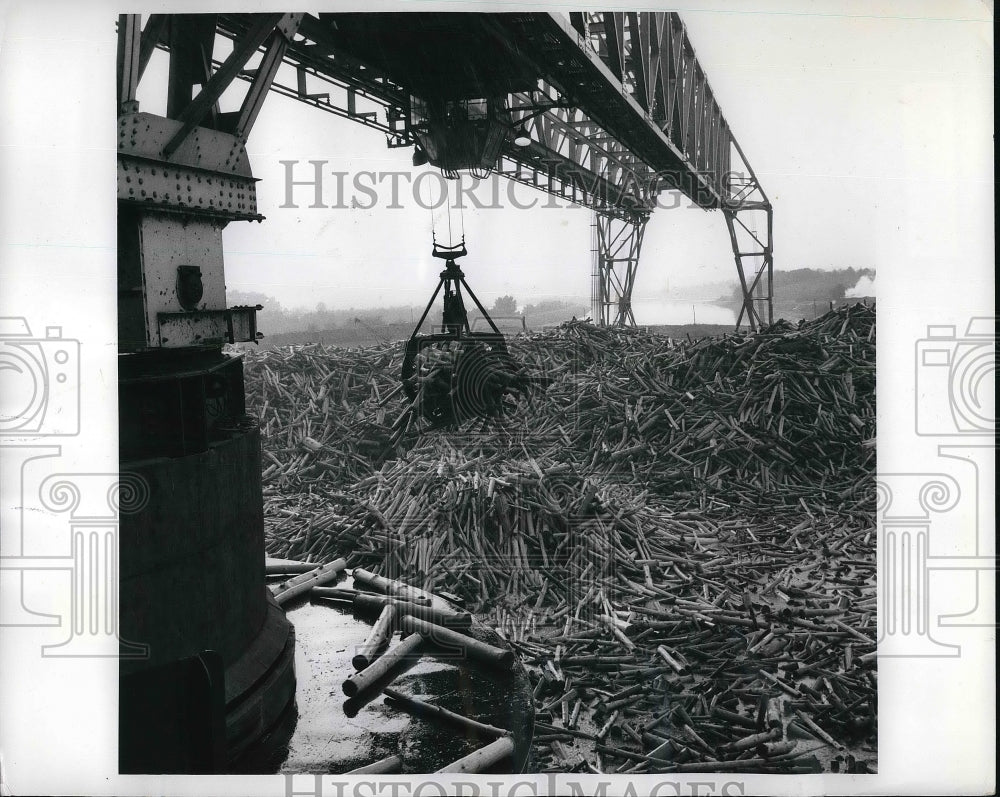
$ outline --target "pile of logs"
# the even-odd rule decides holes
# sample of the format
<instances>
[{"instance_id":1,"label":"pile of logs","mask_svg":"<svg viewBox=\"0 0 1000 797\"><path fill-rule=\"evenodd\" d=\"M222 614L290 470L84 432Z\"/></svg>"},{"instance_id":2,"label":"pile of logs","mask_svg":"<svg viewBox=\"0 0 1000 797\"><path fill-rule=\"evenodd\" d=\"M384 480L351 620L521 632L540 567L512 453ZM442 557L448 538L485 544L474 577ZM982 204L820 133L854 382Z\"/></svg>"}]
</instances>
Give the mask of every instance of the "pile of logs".
<instances>
[{"instance_id":1,"label":"pile of logs","mask_svg":"<svg viewBox=\"0 0 1000 797\"><path fill-rule=\"evenodd\" d=\"M502 633L527 661L536 685L536 764L542 770L799 772L872 768L876 735L874 407L874 309L856 304L797 327L781 324L760 333L682 343L632 330L601 329L582 322L510 341L513 357L549 379L547 387L522 398L515 413L501 422L470 422L455 430L428 430L396 389L401 345L349 351L311 346L249 354L247 365L248 399L260 416L264 437L265 506L268 554L320 563L338 559L452 598Z\"/></svg>"}]
</instances>

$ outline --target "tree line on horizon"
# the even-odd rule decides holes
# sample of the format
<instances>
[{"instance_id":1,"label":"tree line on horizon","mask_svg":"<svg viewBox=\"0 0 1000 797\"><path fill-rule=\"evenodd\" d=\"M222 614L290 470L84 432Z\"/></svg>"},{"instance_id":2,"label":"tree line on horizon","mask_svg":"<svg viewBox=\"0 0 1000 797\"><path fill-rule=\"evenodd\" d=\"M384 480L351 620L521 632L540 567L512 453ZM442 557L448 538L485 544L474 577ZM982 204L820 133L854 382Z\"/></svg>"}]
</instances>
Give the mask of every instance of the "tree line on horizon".
<instances>
[{"instance_id":1,"label":"tree line on horizon","mask_svg":"<svg viewBox=\"0 0 1000 797\"><path fill-rule=\"evenodd\" d=\"M400 326L414 326L427 305L397 305L385 307L349 308L330 308L323 302L318 302L314 309L300 308L286 308L275 298L259 292L227 290L227 301L230 306L243 305L261 305L263 309L258 314L258 327L267 334L309 332L356 327L378 328ZM497 298L486 310L497 319L510 319L523 316L531 328L560 323L574 317L581 318L589 316L589 307L579 302L556 300L545 300L526 305L521 311L514 296L506 295ZM466 302L471 324L480 315L471 302ZM439 322L440 307L433 308L428 317L432 324Z\"/></svg>"},{"instance_id":2,"label":"tree line on horizon","mask_svg":"<svg viewBox=\"0 0 1000 797\"><path fill-rule=\"evenodd\" d=\"M425 305L396 305L384 307L348 308L330 308L322 301L313 308L284 308L277 299L262 293L230 290L226 293L229 305L259 305L263 307L258 318L258 325L265 334L307 332L354 327L380 328L414 326L423 312ZM801 268L775 271L775 317L809 317L828 307L829 303L842 301L850 290L863 278L875 279L875 268L847 268L831 270ZM588 318L591 309L581 302L554 299L540 301L520 308L515 296L505 295L495 299L487 311L496 318L511 319L523 316L528 328L535 329L576 318ZM742 305L742 292L735 278L729 283L712 283L703 287L719 292L729 285L729 293L718 296L716 303L734 308L737 313ZM696 294L699 286L686 286L681 290L665 292L668 300L676 293L678 299ZM472 303L466 302L472 323L479 315ZM429 318L433 324L438 321L440 309L436 307Z\"/></svg>"}]
</instances>

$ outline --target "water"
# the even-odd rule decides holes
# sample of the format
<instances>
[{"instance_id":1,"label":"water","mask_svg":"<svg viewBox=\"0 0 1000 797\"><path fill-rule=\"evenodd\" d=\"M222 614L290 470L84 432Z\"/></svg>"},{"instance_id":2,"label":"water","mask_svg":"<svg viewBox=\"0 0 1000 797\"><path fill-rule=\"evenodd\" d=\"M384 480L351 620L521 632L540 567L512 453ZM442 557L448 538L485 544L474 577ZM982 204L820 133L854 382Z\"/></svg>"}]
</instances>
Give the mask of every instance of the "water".
<instances>
[{"instance_id":1,"label":"water","mask_svg":"<svg viewBox=\"0 0 1000 797\"><path fill-rule=\"evenodd\" d=\"M363 694L361 704L344 699L343 680L355 671L350 659L368 635L372 618L358 619L346 603L308 601L301 598L287 604L288 614L296 629L296 700L299 718L283 757L272 768L286 774L343 772L395 754L403 756L403 773L431 772L491 741L434 720L417 717L384 703L382 694ZM500 763L494 771L520 770L528 759L533 721L531 686L523 666L519 663L506 668L491 667L474 660L441 658L424 649L420 659L394 672L393 686L403 693L492 725L514 729L515 756ZM505 645L494 632L478 624L468 634L495 646ZM337 585L351 588L355 584L349 576Z\"/></svg>"},{"instance_id":2,"label":"water","mask_svg":"<svg viewBox=\"0 0 1000 797\"><path fill-rule=\"evenodd\" d=\"M632 306L637 325L679 325L696 323L702 324L735 325L735 315L730 308L706 302L675 301L658 298L633 299Z\"/></svg>"}]
</instances>

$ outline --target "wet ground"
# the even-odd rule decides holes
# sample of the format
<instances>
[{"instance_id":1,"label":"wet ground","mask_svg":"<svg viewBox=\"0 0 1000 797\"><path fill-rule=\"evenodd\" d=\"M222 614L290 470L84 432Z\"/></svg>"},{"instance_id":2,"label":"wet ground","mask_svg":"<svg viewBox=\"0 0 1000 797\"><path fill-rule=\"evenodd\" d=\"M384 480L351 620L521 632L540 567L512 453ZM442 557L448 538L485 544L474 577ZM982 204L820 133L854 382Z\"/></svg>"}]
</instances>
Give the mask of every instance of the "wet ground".
<instances>
[{"instance_id":1,"label":"wet ground","mask_svg":"<svg viewBox=\"0 0 1000 797\"><path fill-rule=\"evenodd\" d=\"M401 773L430 773L494 740L433 719L416 717L387 704L381 691L348 699L341 688L345 679L356 672L350 661L368 634L375 616L355 616L349 603L330 600L300 600L285 607L296 631L297 722L278 771L285 773L343 773L393 755L402 757ZM428 646L421 655L395 671L391 686L399 692L487 724L514 731L515 754L490 772L522 771L526 766L530 745L533 710L528 677L519 663L500 668L468 660L444 659ZM477 625L470 635L497 646L505 645L490 629ZM353 588L349 576L335 586ZM400 642L397 633L390 644Z\"/></svg>"}]
</instances>

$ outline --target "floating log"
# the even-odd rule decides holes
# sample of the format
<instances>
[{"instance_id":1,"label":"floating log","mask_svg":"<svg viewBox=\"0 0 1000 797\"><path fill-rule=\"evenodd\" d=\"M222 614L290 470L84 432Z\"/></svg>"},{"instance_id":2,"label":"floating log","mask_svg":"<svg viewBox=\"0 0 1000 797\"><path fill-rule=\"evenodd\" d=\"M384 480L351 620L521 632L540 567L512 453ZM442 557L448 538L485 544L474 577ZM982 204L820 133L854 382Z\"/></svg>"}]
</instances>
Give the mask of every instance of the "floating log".
<instances>
[{"instance_id":1,"label":"floating log","mask_svg":"<svg viewBox=\"0 0 1000 797\"><path fill-rule=\"evenodd\" d=\"M413 602L427 601L429 597L420 590L396 580L384 577L360 568L355 568L351 574L355 581L372 589L406 600Z\"/></svg>"},{"instance_id":2,"label":"floating log","mask_svg":"<svg viewBox=\"0 0 1000 797\"><path fill-rule=\"evenodd\" d=\"M354 610L359 614L368 614L379 613L387 605L395 605L401 614L411 615L428 622L453 628L468 629L472 624L472 615L467 612L460 612L400 599L389 596L342 589L318 587L310 590L310 595L317 598L327 598L351 601Z\"/></svg>"},{"instance_id":3,"label":"floating log","mask_svg":"<svg viewBox=\"0 0 1000 797\"><path fill-rule=\"evenodd\" d=\"M398 755L392 755L374 762L370 764L353 769L345 773L350 775L361 774L391 774L400 772L402 768L402 758Z\"/></svg>"},{"instance_id":4,"label":"floating log","mask_svg":"<svg viewBox=\"0 0 1000 797\"><path fill-rule=\"evenodd\" d=\"M513 754L514 743L511 737L505 736L437 770L436 773L481 773Z\"/></svg>"},{"instance_id":5,"label":"floating log","mask_svg":"<svg viewBox=\"0 0 1000 797\"><path fill-rule=\"evenodd\" d=\"M399 622L401 629L407 633L420 634L431 644L443 649L456 651L463 658L474 658L495 666L508 666L514 659L514 651L496 647L442 626L432 624L410 615L404 615Z\"/></svg>"},{"instance_id":6,"label":"floating log","mask_svg":"<svg viewBox=\"0 0 1000 797\"><path fill-rule=\"evenodd\" d=\"M394 626L397 616L397 610L394 605L389 604L384 606L376 621L364 642L352 658L352 666L359 671L364 670L373 662L382 648L386 645L394 630Z\"/></svg>"},{"instance_id":7,"label":"floating log","mask_svg":"<svg viewBox=\"0 0 1000 797\"><path fill-rule=\"evenodd\" d=\"M279 584L273 588L274 598L277 603L281 605L319 585L324 584L337 579L346 567L346 560L341 557L332 562L318 567Z\"/></svg>"},{"instance_id":8,"label":"floating log","mask_svg":"<svg viewBox=\"0 0 1000 797\"><path fill-rule=\"evenodd\" d=\"M349 697L353 697L371 688L387 675L392 669L417 655L423 640L420 634L414 633L404 639L375 660L367 667L344 681L342 687L345 694Z\"/></svg>"},{"instance_id":9,"label":"floating log","mask_svg":"<svg viewBox=\"0 0 1000 797\"><path fill-rule=\"evenodd\" d=\"M314 563L290 561L284 562L269 560L265 564L265 574L271 576L275 575L296 574L311 572L318 566Z\"/></svg>"},{"instance_id":10,"label":"floating log","mask_svg":"<svg viewBox=\"0 0 1000 797\"><path fill-rule=\"evenodd\" d=\"M383 691L386 697L387 705L400 708L421 717L436 719L444 723L457 726L474 735L480 735L489 738L494 738L511 734L507 730L488 724L480 722L456 713L449 710L403 694L394 689L386 687Z\"/></svg>"}]
</instances>

